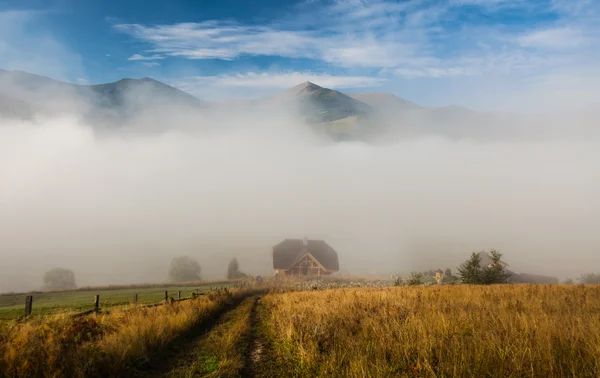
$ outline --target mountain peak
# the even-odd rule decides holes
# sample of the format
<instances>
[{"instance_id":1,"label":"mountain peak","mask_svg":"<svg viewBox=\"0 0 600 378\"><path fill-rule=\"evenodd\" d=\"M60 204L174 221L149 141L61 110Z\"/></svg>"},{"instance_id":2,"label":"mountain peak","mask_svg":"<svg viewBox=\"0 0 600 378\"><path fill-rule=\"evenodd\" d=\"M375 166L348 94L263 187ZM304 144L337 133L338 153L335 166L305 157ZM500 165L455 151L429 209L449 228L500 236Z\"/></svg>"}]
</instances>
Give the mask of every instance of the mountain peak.
<instances>
[{"instance_id":1,"label":"mountain peak","mask_svg":"<svg viewBox=\"0 0 600 378\"><path fill-rule=\"evenodd\" d=\"M305 82L300 84L295 86L296 87L291 88L292 91L297 92L308 91L312 91L325 89L309 81Z\"/></svg>"}]
</instances>

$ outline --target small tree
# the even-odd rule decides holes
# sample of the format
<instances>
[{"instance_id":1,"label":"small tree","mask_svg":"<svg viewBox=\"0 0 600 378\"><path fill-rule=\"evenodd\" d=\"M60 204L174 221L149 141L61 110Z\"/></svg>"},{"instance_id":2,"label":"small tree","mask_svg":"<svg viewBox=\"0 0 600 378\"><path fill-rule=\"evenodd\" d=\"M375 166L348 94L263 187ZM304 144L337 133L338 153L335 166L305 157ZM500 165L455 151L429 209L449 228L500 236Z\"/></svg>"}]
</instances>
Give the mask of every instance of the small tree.
<instances>
[{"instance_id":1,"label":"small tree","mask_svg":"<svg viewBox=\"0 0 600 378\"><path fill-rule=\"evenodd\" d=\"M200 272L201 274L201 267L197 261L187 256L180 256L172 259L169 271L169 277L172 281L176 282L193 281L197 281L201 279Z\"/></svg>"},{"instance_id":2,"label":"small tree","mask_svg":"<svg viewBox=\"0 0 600 378\"><path fill-rule=\"evenodd\" d=\"M478 253L472 253L471 258L458 268L459 274L463 283L470 284L495 284L506 283L509 281L511 274L507 272L501 262L502 255L499 251L491 249L490 252L491 263L487 266L481 268L481 260Z\"/></svg>"},{"instance_id":3,"label":"small tree","mask_svg":"<svg viewBox=\"0 0 600 378\"><path fill-rule=\"evenodd\" d=\"M407 285L412 286L422 285L422 280L423 274L418 272L416 272L412 271L410 277L407 278L406 283Z\"/></svg>"},{"instance_id":4,"label":"small tree","mask_svg":"<svg viewBox=\"0 0 600 378\"><path fill-rule=\"evenodd\" d=\"M568 284L570 285L574 283L574 282L571 278L567 278L564 282L564 284Z\"/></svg>"},{"instance_id":5,"label":"small tree","mask_svg":"<svg viewBox=\"0 0 600 378\"><path fill-rule=\"evenodd\" d=\"M473 252L471 256L463 265L458 268L459 275L462 283L469 284L481 284L481 269L480 265L481 259L477 253Z\"/></svg>"},{"instance_id":6,"label":"small tree","mask_svg":"<svg viewBox=\"0 0 600 378\"><path fill-rule=\"evenodd\" d=\"M227 277L228 279L232 279L241 278L246 276L246 274L240 271L239 268L239 264L237 260L238 259L234 257L229 263L227 273Z\"/></svg>"},{"instance_id":7,"label":"small tree","mask_svg":"<svg viewBox=\"0 0 600 378\"><path fill-rule=\"evenodd\" d=\"M51 289L72 289L76 288L75 276L73 271L68 269L58 268L53 268L45 273L43 279L45 287Z\"/></svg>"},{"instance_id":8,"label":"small tree","mask_svg":"<svg viewBox=\"0 0 600 378\"><path fill-rule=\"evenodd\" d=\"M450 268L446 268L445 271L444 275L446 279L447 278L452 277L452 273Z\"/></svg>"},{"instance_id":9,"label":"small tree","mask_svg":"<svg viewBox=\"0 0 600 378\"><path fill-rule=\"evenodd\" d=\"M510 273L506 271L504 267L501 263L501 259L502 255L499 251L491 249L490 256L492 261L487 267L482 268L481 279L481 284L496 284L507 283L510 277Z\"/></svg>"}]
</instances>

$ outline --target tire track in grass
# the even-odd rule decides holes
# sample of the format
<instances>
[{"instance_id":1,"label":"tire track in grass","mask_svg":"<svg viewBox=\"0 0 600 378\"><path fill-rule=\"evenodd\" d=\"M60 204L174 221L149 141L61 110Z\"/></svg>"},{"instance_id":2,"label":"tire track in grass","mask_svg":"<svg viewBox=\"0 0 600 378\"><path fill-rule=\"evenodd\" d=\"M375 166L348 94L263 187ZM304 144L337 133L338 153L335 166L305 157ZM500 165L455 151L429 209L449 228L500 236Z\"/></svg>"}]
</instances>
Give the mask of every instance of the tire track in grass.
<instances>
[{"instance_id":1,"label":"tire track in grass","mask_svg":"<svg viewBox=\"0 0 600 378\"><path fill-rule=\"evenodd\" d=\"M170 347L159 352L142 368L132 373L131 377L166 377L180 366L189 364L194 358L195 346L209 334L231 313L237 310L238 307L250 298L244 299L237 299L226 305L216 313L214 315L211 320L200 325L173 343Z\"/></svg>"},{"instance_id":2,"label":"tire track in grass","mask_svg":"<svg viewBox=\"0 0 600 378\"><path fill-rule=\"evenodd\" d=\"M213 328L188 348L185 356L181 356L178 365L158 376L173 378L178 377L246 377L246 363L252 341L252 323L251 319L257 302L257 297L251 297L244 300L238 307L222 316Z\"/></svg>"},{"instance_id":3,"label":"tire track in grass","mask_svg":"<svg viewBox=\"0 0 600 378\"><path fill-rule=\"evenodd\" d=\"M263 356L264 348L264 342L258 330L257 306L260 300L258 296L254 301L249 316L249 330L247 338L247 344L244 367L241 372L241 377L250 378L260 376L258 367Z\"/></svg>"}]
</instances>

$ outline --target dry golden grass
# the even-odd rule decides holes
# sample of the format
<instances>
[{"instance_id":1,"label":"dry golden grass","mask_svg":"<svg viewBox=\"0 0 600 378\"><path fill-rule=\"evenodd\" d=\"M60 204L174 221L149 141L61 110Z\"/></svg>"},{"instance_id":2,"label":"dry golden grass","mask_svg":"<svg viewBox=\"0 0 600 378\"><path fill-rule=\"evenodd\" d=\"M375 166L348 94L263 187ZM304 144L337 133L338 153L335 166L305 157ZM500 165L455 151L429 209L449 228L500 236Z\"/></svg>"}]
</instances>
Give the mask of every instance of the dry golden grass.
<instances>
[{"instance_id":1,"label":"dry golden grass","mask_svg":"<svg viewBox=\"0 0 600 378\"><path fill-rule=\"evenodd\" d=\"M227 294L201 296L197 299L150 308L139 308L128 311L117 311L104 315L74 318L65 315L36 318L20 323L4 324L0 326L0 377L45 377L122 376L142 365L155 353L183 334L209 320L231 302L238 301L250 294L251 290L235 290Z\"/></svg>"},{"instance_id":2,"label":"dry golden grass","mask_svg":"<svg viewBox=\"0 0 600 378\"><path fill-rule=\"evenodd\" d=\"M600 286L585 286L499 285L486 287L461 285L438 287L404 287L377 289L349 289L269 294L262 299L261 326L266 335L271 363L264 375L291 376L358 377L421 376L428 377L600 377Z\"/></svg>"},{"instance_id":3,"label":"dry golden grass","mask_svg":"<svg viewBox=\"0 0 600 378\"><path fill-rule=\"evenodd\" d=\"M177 368L170 372L167 376L172 378L179 377L218 377L222 378L229 377L239 377L244 366L248 347L250 328L250 318L255 298L247 298L235 309L224 316L221 322L188 351L189 355L186 361L182 361Z\"/></svg>"}]
</instances>

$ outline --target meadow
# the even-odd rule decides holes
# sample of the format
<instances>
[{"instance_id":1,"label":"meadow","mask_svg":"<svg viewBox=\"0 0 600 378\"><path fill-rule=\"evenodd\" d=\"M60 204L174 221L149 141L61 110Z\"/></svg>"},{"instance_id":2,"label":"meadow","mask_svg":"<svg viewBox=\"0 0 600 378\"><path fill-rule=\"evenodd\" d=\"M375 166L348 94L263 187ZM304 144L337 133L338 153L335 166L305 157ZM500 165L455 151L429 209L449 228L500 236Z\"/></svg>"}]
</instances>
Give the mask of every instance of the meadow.
<instances>
[{"instance_id":1,"label":"meadow","mask_svg":"<svg viewBox=\"0 0 600 378\"><path fill-rule=\"evenodd\" d=\"M141 375L151 375L161 368L155 364L166 365L168 353L161 353L210 327L212 322L222 314L234 308L246 298L262 291L250 288L213 292L188 301L169 303L161 306L151 307L138 306L128 310L116 310L109 313L75 318L64 314L35 317L22 321L0 322L0 377L101 377Z\"/></svg>"},{"instance_id":2,"label":"meadow","mask_svg":"<svg viewBox=\"0 0 600 378\"><path fill-rule=\"evenodd\" d=\"M18 321L0 321L0 377L66 377L137 376L160 377L553 377L600 377L600 285L461 285L380 287L371 283L341 284L342 288L333 288L333 282L320 285L267 280L264 284L248 283L246 287L215 291L192 300L148 308L140 306L76 318L64 314L33 317Z\"/></svg>"},{"instance_id":3,"label":"meadow","mask_svg":"<svg viewBox=\"0 0 600 378\"><path fill-rule=\"evenodd\" d=\"M95 294L100 296L100 309L110 309L126 308L134 301L134 295L138 293L138 304L150 304L159 302L164 299L164 292L168 291L170 297L177 299L177 292L181 291L182 298L188 298L197 290L204 293L215 287L230 287L234 282L215 281L217 282L202 282L178 284L126 286L83 288L76 290L9 294L0 294L0 320L7 320L16 319L22 316L24 312L25 299L27 295L33 295L33 316L60 313L82 312L93 308Z\"/></svg>"},{"instance_id":4,"label":"meadow","mask_svg":"<svg viewBox=\"0 0 600 378\"><path fill-rule=\"evenodd\" d=\"M577 285L498 285L484 286L451 285L434 287L359 288L270 294L263 297L259 308L261 328L270 358L263 360L263 376L366 377L594 377L600 376L600 287Z\"/></svg>"}]
</instances>

